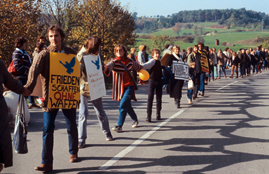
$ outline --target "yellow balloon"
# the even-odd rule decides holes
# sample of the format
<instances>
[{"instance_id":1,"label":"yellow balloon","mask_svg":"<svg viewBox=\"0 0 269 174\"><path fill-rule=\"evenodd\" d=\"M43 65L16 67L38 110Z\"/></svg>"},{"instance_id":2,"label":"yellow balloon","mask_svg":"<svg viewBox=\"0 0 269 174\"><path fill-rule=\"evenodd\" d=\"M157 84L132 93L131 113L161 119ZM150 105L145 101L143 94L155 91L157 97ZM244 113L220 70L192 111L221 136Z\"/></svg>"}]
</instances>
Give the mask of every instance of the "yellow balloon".
<instances>
[{"instance_id":1,"label":"yellow balloon","mask_svg":"<svg viewBox=\"0 0 269 174\"><path fill-rule=\"evenodd\" d=\"M139 78L144 81L147 81L149 78L149 73L145 70L141 69L138 73L139 74Z\"/></svg>"}]
</instances>

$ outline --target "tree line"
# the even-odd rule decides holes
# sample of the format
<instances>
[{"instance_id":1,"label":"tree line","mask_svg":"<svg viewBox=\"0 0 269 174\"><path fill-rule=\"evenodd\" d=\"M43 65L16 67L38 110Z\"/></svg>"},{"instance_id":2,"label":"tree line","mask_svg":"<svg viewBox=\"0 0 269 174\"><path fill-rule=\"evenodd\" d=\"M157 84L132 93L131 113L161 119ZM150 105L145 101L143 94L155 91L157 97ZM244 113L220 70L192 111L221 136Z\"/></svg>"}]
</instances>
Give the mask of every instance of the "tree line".
<instances>
[{"instance_id":1,"label":"tree line","mask_svg":"<svg viewBox=\"0 0 269 174\"><path fill-rule=\"evenodd\" d=\"M252 10L247 10L244 8L239 9L222 9L224 10L212 9L201 10L180 11L168 17L161 16L156 18L148 18L143 16L141 17L137 17L137 13L135 11L132 15L136 22L135 27L137 32L151 32L161 28L169 28L174 26L178 23L186 23L209 22L217 22L221 25L225 25L229 28L238 27L243 27L252 30L261 30L262 20L264 28L269 28L269 15L261 12L257 12Z\"/></svg>"},{"instance_id":2,"label":"tree line","mask_svg":"<svg viewBox=\"0 0 269 174\"><path fill-rule=\"evenodd\" d=\"M135 24L132 15L117 2L113 0L42 0L30 1L18 0L14 1L6 0L0 0L0 17L1 21L0 30L0 58L8 65L11 61L12 54L14 50L14 42L15 38L22 36L27 39L27 46L26 51L30 54L35 48L38 36L42 35L46 35L47 29L51 25L56 24L60 26L64 31L66 35L64 43L78 51L80 47L84 43L88 36L99 36L102 40L102 45L100 53L104 60L114 57L114 46L119 43L130 47L134 45L137 36L133 33Z\"/></svg>"}]
</instances>

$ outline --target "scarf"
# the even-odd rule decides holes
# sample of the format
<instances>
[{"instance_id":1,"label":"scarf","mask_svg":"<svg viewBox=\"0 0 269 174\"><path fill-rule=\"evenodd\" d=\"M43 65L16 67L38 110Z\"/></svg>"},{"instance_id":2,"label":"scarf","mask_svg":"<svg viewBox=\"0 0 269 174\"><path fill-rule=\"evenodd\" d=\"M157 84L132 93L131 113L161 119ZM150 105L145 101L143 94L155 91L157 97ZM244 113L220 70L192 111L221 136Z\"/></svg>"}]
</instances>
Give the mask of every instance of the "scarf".
<instances>
[{"instance_id":1,"label":"scarf","mask_svg":"<svg viewBox=\"0 0 269 174\"><path fill-rule=\"evenodd\" d=\"M180 61L182 61L182 58L181 58L173 52L173 56Z\"/></svg>"}]
</instances>

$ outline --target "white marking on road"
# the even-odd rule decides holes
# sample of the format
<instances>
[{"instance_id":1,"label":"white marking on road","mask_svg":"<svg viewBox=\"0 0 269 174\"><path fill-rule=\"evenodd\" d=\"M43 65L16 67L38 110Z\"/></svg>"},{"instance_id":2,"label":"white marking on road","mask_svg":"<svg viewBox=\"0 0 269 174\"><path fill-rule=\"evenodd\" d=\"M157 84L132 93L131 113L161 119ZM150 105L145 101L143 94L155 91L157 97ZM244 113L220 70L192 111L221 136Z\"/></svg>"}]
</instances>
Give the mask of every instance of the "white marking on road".
<instances>
[{"instance_id":1,"label":"white marking on road","mask_svg":"<svg viewBox=\"0 0 269 174\"><path fill-rule=\"evenodd\" d=\"M180 110L180 111L171 116L167 119L142 136L137 140L126 148L120 152L115 156L99 168L99 170L105 170L112 166L113 165L119 160L130 152L137 146L140 144L149 137L155 132L163 126L165 125L173 119L175 118L184 112L184 110Z\"/></svg>"},{"instance_id":2,"label":"white marking on road","mask_svg":"<svg viewBox=\"0 0 269 174\"><path fill-rule=\"evenodd\" d=\"M215 91L220 91L220 90L225 88L233 84L238 82L239 81L234 81L236 82L231 83L220 88Z\"/></svg>"}]
</instances>

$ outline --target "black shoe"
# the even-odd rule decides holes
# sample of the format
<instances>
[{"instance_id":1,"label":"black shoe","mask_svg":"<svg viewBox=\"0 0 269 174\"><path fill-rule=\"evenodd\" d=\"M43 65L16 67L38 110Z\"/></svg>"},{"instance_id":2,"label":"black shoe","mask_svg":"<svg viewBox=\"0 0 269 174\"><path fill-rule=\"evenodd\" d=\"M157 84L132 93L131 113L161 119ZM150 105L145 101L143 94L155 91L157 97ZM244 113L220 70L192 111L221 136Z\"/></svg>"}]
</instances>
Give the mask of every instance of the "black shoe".
<instances>
[{"instance_id":1,"label":"black shoe","mask_svg":"<svg viewBox=\"0 0 269 174\"><path fill-rule=\"evenodd\" d=\"M145 120L150 123L152 121L150 120L152 119L148 118Z\"/></svg>"},{"instance_id":2,"label":"black shoe","mask_svg":"<svg viewBox=\"0 0 269 174\"><path fill-rule=\"evenodd\" d=\"M85 145L85 141L81 141L83 142L78 142L78 148L83 148Z\"/></svg>"},{"instance_id":3,"label":"black shoe","mask_svg":"<svg viewBox=\"0 0 269 174\"><path fill-rule=\"evenodd\" d=\"M157 112L156 116L156 120L161 120L161 114Z\"/></svg>"},{"instance_id":4,"label":"black shoe","mask_svg":"<svg viewBox=\"0 0 269 174\"><path fill-rule=\"evenodd\" d=\"M177 108L180 108L180 103L178 103L177 106Z\"/></svg>"},{"instance_id":5,"label":"black shoe","mask_svg":"<svg viewBox=\"0 0 269 174\"><path fill-rule=\"evenodd\" d=\"M118 126L113 127L112 130L118 132L122 132L122 126L116 125Z\"/></svg>"}]
</instances>

